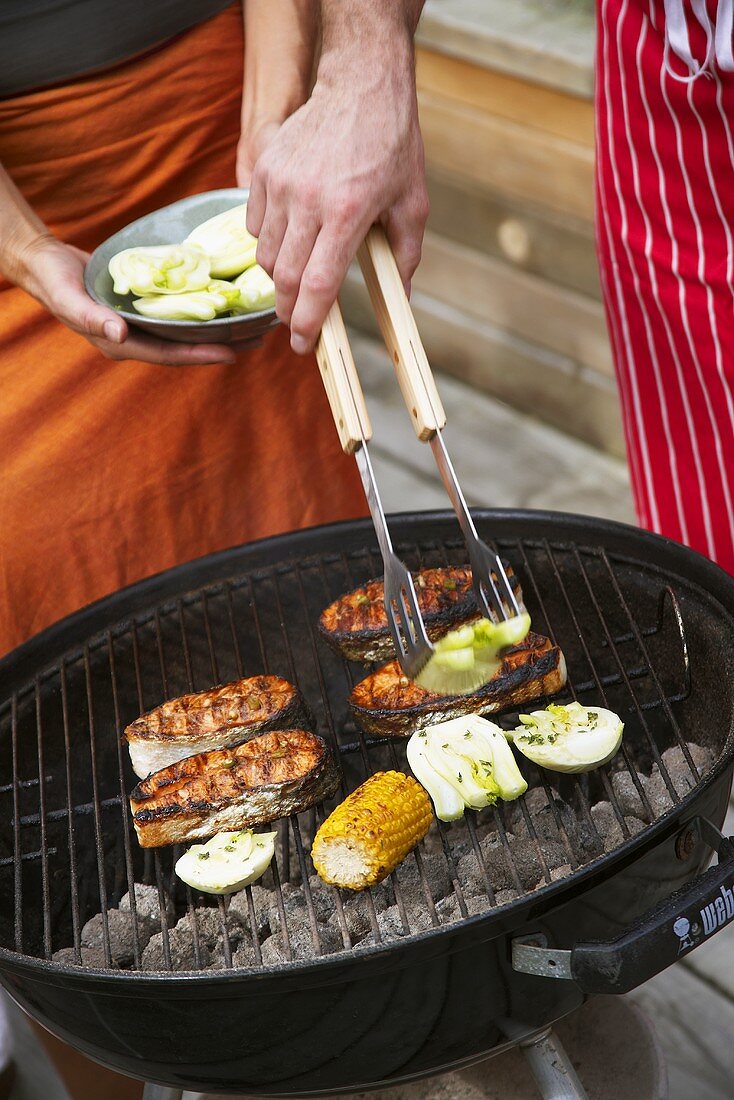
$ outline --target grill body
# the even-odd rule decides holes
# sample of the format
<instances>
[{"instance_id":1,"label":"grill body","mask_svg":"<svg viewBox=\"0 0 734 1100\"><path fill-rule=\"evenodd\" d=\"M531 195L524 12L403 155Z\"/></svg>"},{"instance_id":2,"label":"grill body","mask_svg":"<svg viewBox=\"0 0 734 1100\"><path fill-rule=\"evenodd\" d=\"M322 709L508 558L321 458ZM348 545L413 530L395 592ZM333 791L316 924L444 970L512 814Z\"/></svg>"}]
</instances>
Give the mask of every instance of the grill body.
<instances>
[{"instance_id":1,"label":"grill body","mask_svg":"<svg viewBox=\"0 0 734 1100\"><path fill-rule=\"evenodd\" d=\"M327 601L379 571L372 533L364 522L282 536L189 564L117 594L45 632L0 663L0 812L4 818L0 856L0 981L45 1026L92 1057L133 1076L165 1084L262 1096L314 1096L379 1086L456 1067L517 1041L577 1007L584 996L575 983L516 973L510 963L511 939L541 934L555 947L613 937L703 871L711 851L690 824L699 816L721 825L731 785L734 700L734 583L714 566L681 547L615 523L538 513L479 513L480 534L494 538L519 575L536 630L556 636L568 659L571 684L583 703L605 696L627 721L625 750L639 766L685 738L711 748L717 758L713 770L643 831L588 864L575 859L571 873L481 915L434 927L400 941L277 968L158 974L62 966L50 960L55 949L79 942L79 927L93 914L115 904L135 878L171 889L171 853L143 856L130 832L125 798L133 777L117 736L124 723L163 698L255 671L274 671L299 682L323 731L339 749L348 787L382 765L405 767L402 745L368 743L350 726L345 701L350 673L319 641L312 627ZM402 554L411 566L464 560L451 516L431 514L399 517L391 525ZM543 775L545 788L584 816L595 793L609 791L603 775L567 778ZM290 823L292 842L281 846L278 875L287 881L292 857L301 866L316 821L304 814ZM461 890L447 834L446 857L461 910Z\"/></svg>"}]
</instances>

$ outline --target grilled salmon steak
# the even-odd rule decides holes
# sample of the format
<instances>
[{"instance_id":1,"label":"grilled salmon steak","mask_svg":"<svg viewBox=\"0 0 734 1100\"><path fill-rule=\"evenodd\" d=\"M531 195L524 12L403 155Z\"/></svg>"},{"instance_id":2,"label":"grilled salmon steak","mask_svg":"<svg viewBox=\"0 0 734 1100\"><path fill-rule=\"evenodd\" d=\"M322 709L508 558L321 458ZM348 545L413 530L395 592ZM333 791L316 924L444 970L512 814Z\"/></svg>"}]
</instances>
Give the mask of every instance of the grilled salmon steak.
<instances>
[{"instance_id":1,"label":"grilled salmon steak","mask_svg":"<svg viewBox=\"0 0 734 1100\"><path fill-rule=\"evenodd\" d=\"M293 728L310 724L306 704L297 689L289 682L277 676L258 675L204 691L185 695L164 703L132 722L124 732L135 774L142 777L192 755L209 750L238 744L263 731L276 728Z\"/></svg>"},{"instance_id":2,"label":"grilled salmon steak","mask_svg":"<svg viewBox=\"0 0 734 1100\"><path fill-rule=\"evenodd\" d=\"M384 661L395 655L385 610L383 579L375 579L336 600L323 611L319 620L319 629L326 641L350 660ZM472 587L472 573L470 567L426 568L412 574L418 602L430 640L435 640L464 623L477 618L479 613ZM521 605L522 595L517 578L510 567L506 566L507 575Z\"/></svg>"},{"instance_id":3,"label":"grilled salmon steak","mask_svg":"<svg viewBox=\"0 0 734 1100\"><path fill-rule=\"evenodd\" d=\"M405 677L397 661L387 664L355 685L349 697L350 706L356 720L364 730L373 735L389 737L405 737L436 722L471 714L490 714L524 705L544 695L551 695L561 690L567 679L566 663L561 650L547 639L531 632L521 644L507 651L499 668L492 679L475 692L466 695L448 696L431 693Z\"/></svg>"},{"instance_id":4,"label":"grilled salmon steak","mask_svg":"<svg viewBox=\"0 0 734 1100\"><path fill-rule=\"evenodd\" d=\"M339 773L331 751L321 738L301 729L268 731L236 747L205 752L175 763L142 780L131 793L130 802L134 825L141 847L152 847L207 838L221 831L233 831L272 821L307 809L334 793L339 783Z\"/></svg>"}]
</instances>

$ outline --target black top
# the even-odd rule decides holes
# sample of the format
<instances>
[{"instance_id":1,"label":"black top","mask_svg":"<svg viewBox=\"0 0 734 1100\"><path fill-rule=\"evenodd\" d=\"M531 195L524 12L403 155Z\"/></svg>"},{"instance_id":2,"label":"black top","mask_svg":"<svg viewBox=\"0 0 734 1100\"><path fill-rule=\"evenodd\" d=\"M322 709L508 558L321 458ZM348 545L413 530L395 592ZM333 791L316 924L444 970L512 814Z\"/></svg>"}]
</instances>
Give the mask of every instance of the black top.
<instances>
[{"instance_id":1,"label":"black top","mask_svg":"<svg viewBox=\"0 0 734 1100\"><path fill-rule=\"evenodd\" d=\"M153 47L202 22L231 4L234 0L0 0L0 96L7 96L56 83L113 65Z\"/></svg>"}]
</instances>

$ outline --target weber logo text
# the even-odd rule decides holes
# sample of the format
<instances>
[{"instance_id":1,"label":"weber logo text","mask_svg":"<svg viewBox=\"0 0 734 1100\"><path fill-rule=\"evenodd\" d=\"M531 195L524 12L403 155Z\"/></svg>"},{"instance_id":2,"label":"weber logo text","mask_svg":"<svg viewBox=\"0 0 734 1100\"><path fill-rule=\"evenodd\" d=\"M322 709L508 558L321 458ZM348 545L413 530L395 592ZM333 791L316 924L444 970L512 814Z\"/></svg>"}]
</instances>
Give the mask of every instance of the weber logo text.
<instances>
[{"instance_id":1,"label":"weber logo text","mask_svg":"<svg viewBox=\"0 0 734 1100\"><path fill-rule=\"evenodd\" d=\"M701 910L702 923L704 935L707 936L711 934L734 917L734 893L732 889L721 886L719 895L710 903Z\"/></svg>"}]
</instances>

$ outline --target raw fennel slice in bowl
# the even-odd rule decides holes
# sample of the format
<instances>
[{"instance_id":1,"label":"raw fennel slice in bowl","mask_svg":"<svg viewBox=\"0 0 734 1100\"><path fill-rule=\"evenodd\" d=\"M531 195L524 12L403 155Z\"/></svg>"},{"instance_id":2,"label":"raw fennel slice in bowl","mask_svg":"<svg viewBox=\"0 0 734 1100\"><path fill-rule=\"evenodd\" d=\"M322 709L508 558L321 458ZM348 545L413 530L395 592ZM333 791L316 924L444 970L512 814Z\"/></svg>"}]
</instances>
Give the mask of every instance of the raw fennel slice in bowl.
<instances>
[{"instance_id":1,"label":"raw fennel slice in bowl","mask_svg":"<svg viewBox=\"0 0 734 1100\"><path fill-rule=\"evenodd\" d=\"M85 269L85 283L87 291L93 299L116 310L130 325L161 339L190 343L244 343L257 340L279 323L271 299L259 287L260 297L249 296L255 307L245 312L215 310L214 318L208 319L213 301L198 304L199 319L181 315L191 303L179 302L179 307L156 302L144 307L150 315L145 315L133 306L133 300L147 300L161 293L161 289L145 291L143 296L132 288L129 293L116 293L108 267L111 260L128 249L154 248L176 246L203 252L200 242L186 241L189 236L215 218L247 203L248 189L229 188L187 197L138 219L113 235L95 249ZM209 259L207 276L200 288L188 287L181 296L185 298L187 291L207 294L207 288L220 281ZM254 253L243 248L238 255L235 266L243 259L254 258ZM166 296L175 297L182 292L174 286L165 288ZM166 281L177 282L176 266L171 266Z\"/></svg>"}]
</instances>

